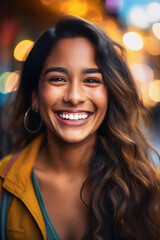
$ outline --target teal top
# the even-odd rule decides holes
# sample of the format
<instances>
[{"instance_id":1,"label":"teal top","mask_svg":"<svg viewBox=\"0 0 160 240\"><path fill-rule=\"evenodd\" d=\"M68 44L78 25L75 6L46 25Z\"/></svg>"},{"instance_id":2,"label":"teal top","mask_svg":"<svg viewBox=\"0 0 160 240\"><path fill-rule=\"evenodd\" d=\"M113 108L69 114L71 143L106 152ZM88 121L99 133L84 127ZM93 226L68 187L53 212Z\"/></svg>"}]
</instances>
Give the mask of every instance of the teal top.
<instances>
[{"instance_id":1,"label":"teal top","mask_svg":"<svg viewBox=\"0 0 160 240\"><path fill-rule=\"evenodd\" d=\"M57 233L50 218L49 217L47 210L44 203L40 189L36 175L33 169L32 174L32 179L34 188L39 204L39 205L41 209L45 225L46 229L47 240L60 240L60 238Z\"/></svg>"},{"instance_id":2,"label":"teal top","mask_svg":"<svg viewBox=\"0 0 160 240\"><path fill-rule=\"evenodd\" d=\"M9 205L11 200L12 194L4 189L3 191L2 198L0 204L0 238L1 240L5 240L7 239L6 236L6 224L8 209Z\"/></svg>"}]
</instances>

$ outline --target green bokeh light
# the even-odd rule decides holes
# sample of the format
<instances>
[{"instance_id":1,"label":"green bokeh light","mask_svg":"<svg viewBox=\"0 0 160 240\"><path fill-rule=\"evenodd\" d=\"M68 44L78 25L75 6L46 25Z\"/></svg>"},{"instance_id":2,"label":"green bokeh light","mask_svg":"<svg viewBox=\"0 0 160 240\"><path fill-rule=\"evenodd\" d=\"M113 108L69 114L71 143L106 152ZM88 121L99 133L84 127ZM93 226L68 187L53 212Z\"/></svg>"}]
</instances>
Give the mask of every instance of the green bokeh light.
<instances>
[{"instance_id":1,"label":"green bokeh light","mask_svg":"<svg viewBox=\"0 0 160 240\"><path fill-rule=\"evenodd\" d=\"M0 76L0 92L4 94L6 93L5 90L5 86L8 78L11 73L12 72L6 72L1 75Z\"/></svg>"}]
</instances>

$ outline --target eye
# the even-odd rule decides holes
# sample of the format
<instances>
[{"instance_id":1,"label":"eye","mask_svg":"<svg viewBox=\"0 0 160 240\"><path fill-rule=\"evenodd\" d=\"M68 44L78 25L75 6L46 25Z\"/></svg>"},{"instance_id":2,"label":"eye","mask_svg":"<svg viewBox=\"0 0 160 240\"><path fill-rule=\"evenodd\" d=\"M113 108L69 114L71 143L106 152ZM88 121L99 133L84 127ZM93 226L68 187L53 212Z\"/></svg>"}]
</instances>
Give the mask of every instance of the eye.
<instances>
[{"instance_id":1,"label":"eye","mask_svg":"<svg viewBox=\"0 0 160 240\"><path fill-rule=\"evenodd\" d=\"M50 82L66 82L66 80L64 78L60 77L53 77L48 80Z\"/></svg>"},{"instance_id":2,"label":"eye","mask_svg":"<svg viewBox=\"0 0 160 240\"><path fill-rule=\"evenodd\" d=\"M102 82L98 79L96 78L95 78L88 78L84 80L84 83L99 84Z\"/></svg>"}]
</instances>

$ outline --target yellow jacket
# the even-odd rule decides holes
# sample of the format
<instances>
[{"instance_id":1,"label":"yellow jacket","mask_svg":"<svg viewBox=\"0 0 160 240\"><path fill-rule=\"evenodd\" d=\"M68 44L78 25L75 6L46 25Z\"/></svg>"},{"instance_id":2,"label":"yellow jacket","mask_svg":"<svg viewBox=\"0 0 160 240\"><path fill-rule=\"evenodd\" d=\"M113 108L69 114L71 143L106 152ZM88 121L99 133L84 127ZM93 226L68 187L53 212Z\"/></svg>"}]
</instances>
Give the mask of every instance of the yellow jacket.
<instances>
[{"instance_id":1,"label":"yellow jacket","mask_svg":"<svg viewBox=\"0 0 160 240\"><path fill-rule=\"evenodd\" d=\"M10 206L8 210L7 220L6 227L6 235L8 240L42 240L46 240L46 234L45 225L39 205L35 194L34 189L31 178L31 174L35 158L43 140L43 135L41 135L38 137L26 147L22 150L14 162L13 159L13 155L9 155L3 158L0 162L0 199L2 194L3 188L10 192L13 195Z\"/></svg>"}]
</instances>

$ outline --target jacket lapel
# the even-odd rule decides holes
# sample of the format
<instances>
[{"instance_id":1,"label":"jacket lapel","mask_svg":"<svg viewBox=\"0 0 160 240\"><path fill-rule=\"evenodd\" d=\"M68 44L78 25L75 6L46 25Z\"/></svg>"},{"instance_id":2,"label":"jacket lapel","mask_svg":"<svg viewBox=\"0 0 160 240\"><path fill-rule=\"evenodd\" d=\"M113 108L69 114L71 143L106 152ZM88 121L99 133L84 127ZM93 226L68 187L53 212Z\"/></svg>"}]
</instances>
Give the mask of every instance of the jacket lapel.
<instances>
[{"instance_id":1,"label":"jacket lapel","mask_svg":"<svg viewBox=\"0 0 160 240\"><path fill-rule=\"evenodd\" d=\"M36 197L31 178L31 174L36 156L44 138L44 137L45 136L41 135L32 142L18 154L13 156L9 162L9 163L0 176L4 179L3 182L3 187L14 195L22 201L28 209L34 218L38 225L41 231L44 238L45 240L46 238L46 232L42 214L39 205L38 201Z\"/></svg>"}]
</instances>

